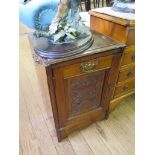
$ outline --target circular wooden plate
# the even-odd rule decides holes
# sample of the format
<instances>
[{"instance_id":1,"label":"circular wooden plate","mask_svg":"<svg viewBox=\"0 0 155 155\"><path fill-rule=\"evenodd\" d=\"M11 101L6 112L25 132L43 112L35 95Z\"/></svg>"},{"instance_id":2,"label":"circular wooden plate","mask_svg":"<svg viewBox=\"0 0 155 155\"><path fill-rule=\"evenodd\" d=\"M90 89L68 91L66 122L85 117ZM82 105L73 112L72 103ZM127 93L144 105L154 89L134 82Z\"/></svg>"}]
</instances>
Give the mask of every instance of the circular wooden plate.
<instances>
[{"instance_id":1,"label":"circular wooden plate","mask_svg":"<svg viewBox=\"0 0 155 155\"><path fill-rule=\"evenodd\" d=\"M73 42L69 43L55 44L51 44L48 39L43 37L39 38L34 37L36 36L31 36L31 40L32 40L34 46L34 50L36 54L42 57L50 59L62 58L65 57L77 54L82 52L89 48L92 44L93 42L93 38L91 32L87 37L76 40Z\"/></svg>"}]
</instances>

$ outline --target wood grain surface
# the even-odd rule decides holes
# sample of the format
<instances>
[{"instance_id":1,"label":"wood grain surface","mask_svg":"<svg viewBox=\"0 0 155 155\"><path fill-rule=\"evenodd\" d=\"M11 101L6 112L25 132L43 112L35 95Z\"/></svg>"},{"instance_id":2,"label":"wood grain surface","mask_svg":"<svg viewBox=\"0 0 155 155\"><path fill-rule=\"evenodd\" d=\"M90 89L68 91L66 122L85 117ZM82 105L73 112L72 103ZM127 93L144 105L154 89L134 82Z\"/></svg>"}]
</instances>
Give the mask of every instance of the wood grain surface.
<instances>
[{"instance_id":1,"label":"wood grain surface","mask_svg":"<svg viewBox=\"0 0 155 155\"><path fill-rule=\"evenodd\" d=\"M117 84L114 86L118 86L118 83L123 82L122 87L115 87L115 93L113 93L113 97L110 104L110 111L116 107L124 98L134 94L134 80L131 84L130 82L130 86L126 85L126 80L129 80L129 78L133 78L135 76L134 73L134 67L131 68L131 64L133 67L135 63L135 21L133 20L129 20L123 19L105 14L92 11L90 11L90 29L110 37L111 38L115 40L125 44L126 46L125 51L122 57L119 76L118 77ZM126 90L124 91L123 89L127 89L127 87L130 87L128 91ZM125 68L126 68L126 71L122 72ZM127 70L128 67L128 72Z\"/></svg>"}]
</instances>

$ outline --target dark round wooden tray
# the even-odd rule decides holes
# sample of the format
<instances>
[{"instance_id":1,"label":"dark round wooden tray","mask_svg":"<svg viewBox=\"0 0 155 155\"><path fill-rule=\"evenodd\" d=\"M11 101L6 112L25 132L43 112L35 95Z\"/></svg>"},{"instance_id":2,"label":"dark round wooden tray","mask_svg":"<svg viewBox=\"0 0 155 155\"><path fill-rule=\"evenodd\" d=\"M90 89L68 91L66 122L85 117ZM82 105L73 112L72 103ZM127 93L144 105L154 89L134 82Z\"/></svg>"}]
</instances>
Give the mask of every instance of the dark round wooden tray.
<instances>
[{"instance_id":1,"label":"dark round wooden tray","mask_svg":"<svg viewBox=\"0 0 155 155\"><path fill-rule=\"evenodd\" d=\"M89 48L92 44L93 42L93 38L91 32L87 37L76 40L75 41L70 43L54 44L50 43L50 41L46 38L43 37L37 38L33 35L30 36L30 37L32 41L34 46L34 50L37 55L45 58L52 59L61 58L74 55L82 52Z\"/></svg>"}]
</instances>

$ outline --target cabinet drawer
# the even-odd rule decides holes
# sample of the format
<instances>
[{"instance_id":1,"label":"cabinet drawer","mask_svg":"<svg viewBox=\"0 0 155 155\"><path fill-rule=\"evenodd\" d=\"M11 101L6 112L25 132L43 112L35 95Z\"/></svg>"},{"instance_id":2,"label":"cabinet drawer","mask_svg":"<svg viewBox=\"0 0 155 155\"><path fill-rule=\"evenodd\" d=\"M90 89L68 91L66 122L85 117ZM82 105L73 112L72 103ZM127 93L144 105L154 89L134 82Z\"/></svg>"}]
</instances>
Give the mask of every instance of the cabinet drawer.
<instances>
[{"instance_id":1,"label":"cabinet drawer","mask_svg":"<svg viewBox=\"0 0 155 155\"><path fill-rule=\"evenodd\" d=\"M120 70L118 78L118 82L121 82L130 78L133 78L135 75L135 65L131 65L125 68Z\"/></svg>"},{"instance_id":2,"label":"cabinet drawer","mask_svg":"<svg viewBox=\"0 0 155 155\"><path fill-rule=\"evenodd\" d=\"M134 78L126 82L122 82L122 83L116 86L114 94L114 98L125 94L129 92L134 89L135 85L135 79Z\"/></svg>"},{"instance_id":3,"label":"cabinet drawer","mask_svg":"<svg viewBox=\"0 0 155 155\"><path fill-rule=\"evenodd\" d=\"M123 65L121 66L127 65L131 63L135 62L135 51L130 49L129 50L125 50L125 52L123 56L121 65Z\"/></svg>"},{"instance_id":4,"label":"cabinet drawer","mask_svg":"<svg viewBox=\"0 0 155 155\"><path fill-rule=\"evenodd\" d=\"M101 57L87 61L82 62L80 63L69 65L65 67L64 66L63 73L64 78L66 78L79 75L85 74L91 72L97 71L101 69L110 67L112 62L112 57L114 56L110 55L112 56Z\"/></svg>"},{"instance_id":5,"label":"cabinet drawer","mask_svg":"<svg viewBox=\"0 0 155 155\"><path fill-rule=\"evenodd\" d=\"M130 46L131 45L135 45L135 28L134 27L130 27L129 30L127 40L126 45Z\"/></svg>"}]
</instances>

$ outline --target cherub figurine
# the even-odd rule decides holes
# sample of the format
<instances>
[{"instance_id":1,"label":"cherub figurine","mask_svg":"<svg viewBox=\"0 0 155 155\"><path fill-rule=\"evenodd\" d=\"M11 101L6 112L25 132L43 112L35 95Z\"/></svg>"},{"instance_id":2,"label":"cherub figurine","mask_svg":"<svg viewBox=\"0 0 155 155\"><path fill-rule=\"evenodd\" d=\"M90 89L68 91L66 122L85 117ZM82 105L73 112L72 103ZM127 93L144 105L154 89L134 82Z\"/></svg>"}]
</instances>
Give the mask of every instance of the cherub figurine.
<instances>
[{"instance_id":1,"label":"cherub figurine","mask_svg":"<svg viewBox=\"0 0 155 155\"><path fill-rule=\"evenodd\" d=\"M79 0L59 0L59 4L57 13L55 17L51 22L51 24L49 27L49 31L47 32L39 32L37 31L36 30L35 35L39 37L43 36L48 38L52 43L58 43L71 42L77 39L86 37L86 36L90 35L90 32L87 27L84 26L82 22L81 18L79 14Z\"/></svg>"}]
</instances>

